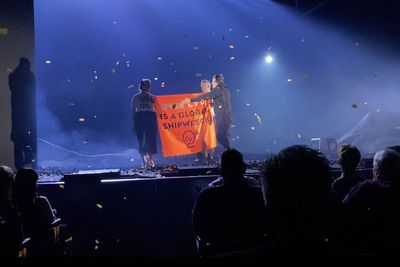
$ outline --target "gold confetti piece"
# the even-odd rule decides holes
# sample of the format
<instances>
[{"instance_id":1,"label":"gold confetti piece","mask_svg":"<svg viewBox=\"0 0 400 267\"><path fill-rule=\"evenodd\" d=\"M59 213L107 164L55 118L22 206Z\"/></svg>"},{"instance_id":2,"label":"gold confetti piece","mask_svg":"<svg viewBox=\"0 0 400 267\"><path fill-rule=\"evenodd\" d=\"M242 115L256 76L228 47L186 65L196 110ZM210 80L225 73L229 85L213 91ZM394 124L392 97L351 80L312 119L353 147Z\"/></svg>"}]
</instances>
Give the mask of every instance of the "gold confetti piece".
<instances>
[{"instance_id":1,"label":"gold confetti piece","mask_svg":"<svg viewBox=\"0 0 400 267\"><path fill-rule=\"evenodd\" d=\"M299 134L301 133L297 134L297 136L300 140L301 137L301 134Z\"/></svg>"},{"instance_id":2,"label":"gold confetti piece","mask_svg":"<svg viewBox=\"0 0 400 267\"><path fill-rule=\"evenodd\" d=\"M97 203L97 205L96 203L97 208L102 209L104 207L102 205Z\"/></svg>"},{"instance_id":3,"label":"gold confetti piece","mask_svg":"<svg viewBox=\"0 0 400 267\"><path fill-rule=\"evenodd\" d=\"M235 60L235 57L233 56L231 57L230 58L231 61Z\"/></svg>"},{"instance_id":4,"label":"gold confetti piece","mask_svg":"<svg viewBox=\"0 0 400 267\"><path fill-rule=\"evenodd\" d=\"M98 79L98 75L95 75L94 78L95 79L97 80Z\"/></svg>"},{"instance_id":5,"label":"gold confetti piece","mask_svg":"<svg viewBox=\"0 0 400 267\"><path fill-rule=\"evenodd\" d=\"M287 79L288 82L292 82L292 79L290 78Z\"/></svg>"},{"instance_id":6,"label":"gold confetti piece","mask_svg":"<svg viewBox=\"0 0 400 267\"><path fill-rule=\"evenodd\" d=\"M113 24L116 24L117 22L118 21L113 21Z\"/></svg>"},{"instance_id":7,"label":"gold confetti piece","mask_svg":"<svg viewBox=\"0 0 400 267\"><path fill-rule=\"evenodd\" d=\"M274 144L278 143L274 140L273 143Z\"/></svg>"},{"instance_id":8,"label":"gold confetti piece","mask_svg":"<svg viewBox=\"0 0 400 267\"><path fill-rule=\"evenodd\" d=\"M77 120L80 122L85 122L85 118L82 117Z\"/></svg>"},{"instance_id":9,"label":"gold confetti piece","mask_svg":"<svg viewBox=\"0 0 400 267\"><path fill-rule=\"evenodd\" d=\"M303 43L304 42L304 38L300 40L302 41L301 42Z\"/></svg>"},{"instance_id":10,"label":"gold confetti piece","mask_svg":"<svg viewBox=\"0 0 400 267\"><path fill-rule=\"evenodd\" d=\"M132 85L131 83L129 86L128 84L128 89L130 89L134 87L133 83Z\"/></svg>"},{"instance_id":11,"label":"gold confetti piece","mask_svg":"<svg viewBox=\"0 0 400 267\"><path fill-rule=\"evenodd\" d=\"M250 106L251 104L250 103L246 103L246 106Z\"/></svg>"},{"instance_id":12,"label":"gold confetti piece","mask_svg":"<svg viewBox=\"0 0 400 267\"><path fill-rule=\"evenodd\" d=\"M367 105L367 102L364 102L364 105Z\"/></svg>"},{"instance_id":13,"label":"gold confetti piece","mask_svg":"<svg viewBox=\"0 0 400 267\"><path fill-rule=\"evenodd\" d=\"M254 130L257 129L253 126L249 128L252 130Z\"/></svg>"},{"instance_id":14,"label":"gold confetti piece","mask_svg":"<svg viewBox=\"0 0 400 267\"><path fill-rule=\"evenodd\" d=\"M94 69L93 73L97 73L96 69L95 71Z\"/></svg>"},{"instance_id":15,"label":"gold confetti piece","mask_svg":"<svg viewBox=\"0 0 400 267\"><path fill-rule=\"evenodd\" d=\"M164 82L162 82L161 85L162 88L166 86L166 83Z\"/></svg>"},{"instance_id":16,"label":"gold confetti piece","mask_svg":"<svg viewBox=\"0 0 400 267\"><path fill-rule=\"evenodd\" d=\"M135 160L132 158L131 157L130 162L133 162Z\"/></svg>"},{"instance_id":17,"label":"gold confetti piece","mask_svg":"<svg viewBox=\"0 0 400 267\"><path fill-rule=\"evenodd\" d=\"M202 73L196 73L195 76L198 77L202 77Z\"/></svg>"},{"instance_id":18,"label":"gold confetti piece","mask_svg":"<svg viewBox=\"0 0 400 267\"><path fill-rule=\"evenodd\" d=\"M72 235L71 237L70 237L64 240L66 241L63 242L67 243L72 241L73 239Z\"/></svg>"},{"instance_id":19,"label":"gold confetti piece","mask_svg":"<svg viewBox=\"0 0 400 267\"><path fill-rule=\"evenodd\" d=\"M64 189L64 184L59 184L59 188Z\"/></svg>"},{"instance_id":20,"label":"gold confetti piece","mask_svg":"<svg viewBox=\"0 0 400 267\"><path fill-rule=\"evenodd\" d=\"M93 248L96 250L100 249L99 248L99 246L97 245Z\"/></svg>"},{"instance_id":21,"label":"gold confetti piece","mask_svg":"<svg viewBox=\"0 0 400 267\"><path fill-rule=\"evenodd\" d=\"M199 50L199 46L195 46L194 45L193 50Z\"/></svg>"},{"instance_id":22,"label":"gold confetti piece","mask_svg":"<svg viewBox=\"0 0 400 267\"><path fill-rule=\"evenodd\" d=\"M96 239L95 242L97 244L99 244L100 243L98 239Z\"/></svg>"},{"instance_id":23,"label":"gold confetti piece","mask_svg":"<svg viewBox=\"0 0 400 267\"><path fill-rule=\"evenodd\" d=\"M115 65L117 65L118 66L120 62L118 60Z\"/></svg>"},{"instance_id":24,"label":"gold confetti piece","mask_svg":"<svg viewBox=\"0 0 400 267\"><path fill-rule=\"evenodd\" d=\"M240 92L239 88L238 90L237 88L236 92Z\"/></svg>"},{"instance_id":25,"label":"gold confetti piece","mask_svg":"<svg viewBox=\"0 0 400 267\"><path fill-rule=\"evenodd\" d=\"M128 197L123 197L124 200L128 199L126 198Z\"/></svg>"},{"instance_id":26,"label":"gold confetti piece","mask_svg":"<svg viewBox=\"0 0 400 267\"><path fill-rule=\"evenodd\" d=\"M97 117L97 115L92 116L96 119Z\"/></svg>"},{"instance_id":27,"label":"gold confetti piece","mask_svg":"<svg viewBox=\"0 0 400 267\"><path fill-rule=\"evenodd\" d=\"M207 174L211 173L211 169L210 171L207 171L206 174Z\"/></svg>"},{"instance_id":28,"label":"gold confetti piece","mask_svg":"<svg viewBox=\"0 0 400 267\"><path fill-rule=\"evenodd\" d=\"M222 107L222 105L219 105L218 108L221 109Z\"/></svg>"},{"instance_id":29,"label":"gold confetti piece","mask_svg":"<svg viewBox=\"0 0 400 267\"><path fill-rule=\"evenodd\" d=\"M7 35L8 33L8 28L6 28L0 27L0 35Z\"/></svg>"},{"instance_id":30,"label":"gold confetti piece","mask_svg":"<svg viewBox=\"0 0 400 267\"><path fill-rule=\"evenodd\" d=\"M162 60L162 57L158 57L157 60L160 60L158 61Z\"/></svg>"},{"instance_id":31,"label":"gold confetti piece","mask_svg":"<svg viewBox=\"0 0 400 267\"><path fill-rule=\"evenodd\" d=\"M237 138L232 138L232 141L235 141L236 139Z\"/></svg>"},{"instance_id":32,"label":"gold confetti piece","mask_svg":"<svg viewBox=\"0 0 400 267\"><path fill-rule=\"evenodd\" d=\"M232 32L232 28L229 28L229 31Z\"/></svg>"},{"instance_id":33,"label":"gold confetti piece","mask_svg":"<svg viewBox=\"0 0 400 267\"><path fill-rule=\"evenodd\" d=\"M241 137L237 136L236 135L236 139L239 139Z\"/></svg>"},{"instance_id":34,"label":"gold confetti piece","mask_svg":"<svg viewBox=\"0 0 400 267\"><path fill-rule=\"evenodd\" d=\"M154 80L157 81L158 79L158 77L155 77Z\"/></svg>"},{"instance_id":35,"label":"gold confetti piece","mask_svg":"<svg viewBox=\"0 0 400 267\"><path fill-rule=\"evenodd\" d=\"M234 128L236 126L233 124L232 123L231 128Z\"/></svg>"},{"instance_id":36,"label":"gold confetti piece","mask_svg":"<svg viewBox=\"0 0 400 267\"><path fill-rule=\"evenodd\" d=\"M53 62L50 60L46 60L45 63L47 64L51 64Z\"/></svg>"},{"instance_id":37,"label":"gold confetti piece","mask_svg":"<svg viewBox=\"0 0 400 267\"><path fill-rule=\"evenodd\" d=\"M69 79L67 79L67 82L71 83L71 80Z\"/></svg>"},{"instance_id":38,"label":"gold confetti piece","mask_svg":"<svg viewBox=\"0 0 400 267\"><path fill-rule=\"evenodd\" d=\"M234 49L234 45L232 44L230 45L229 46L230 49Z\"/></svg>"},{"instance_id":39,"label":"gold confetti piece","mask_svg":"<svg viewBox=\"0 0 400 267\"><path fill-rule=\"evenodd\" d=\"M250 37L249 35L245 35L244 38L246 38L246 39Z\"/></svg>"}]
</instances>

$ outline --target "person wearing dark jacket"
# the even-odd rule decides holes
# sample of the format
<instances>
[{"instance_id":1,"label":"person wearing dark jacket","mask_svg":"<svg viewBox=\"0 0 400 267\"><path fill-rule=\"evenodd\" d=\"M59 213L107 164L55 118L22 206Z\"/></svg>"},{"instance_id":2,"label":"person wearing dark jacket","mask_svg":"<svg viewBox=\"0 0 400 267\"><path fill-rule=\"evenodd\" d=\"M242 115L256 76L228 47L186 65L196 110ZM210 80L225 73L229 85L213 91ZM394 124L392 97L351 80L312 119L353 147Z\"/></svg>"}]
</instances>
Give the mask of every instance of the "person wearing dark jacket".
<instances>
[{"instance_id":1,"label":"person wearing dark jacket","mask_svg":"<svg viewBox=\"0 0 400 267\"><path fill-rule=\"evenodd\" d=\"M189 103L190 102L197 102L206 99L212 99L213 101L215 115L216 129L217 139L218 143L224 147L224 149L228 149L231 147L230 140L230 131L232 120L231 97L228 88L224 82L224 78L222 74L218 74L213 76L212 81L212 88L210 92L193 98L187 99L183 102Z\"/></svg>"}]
</instances>

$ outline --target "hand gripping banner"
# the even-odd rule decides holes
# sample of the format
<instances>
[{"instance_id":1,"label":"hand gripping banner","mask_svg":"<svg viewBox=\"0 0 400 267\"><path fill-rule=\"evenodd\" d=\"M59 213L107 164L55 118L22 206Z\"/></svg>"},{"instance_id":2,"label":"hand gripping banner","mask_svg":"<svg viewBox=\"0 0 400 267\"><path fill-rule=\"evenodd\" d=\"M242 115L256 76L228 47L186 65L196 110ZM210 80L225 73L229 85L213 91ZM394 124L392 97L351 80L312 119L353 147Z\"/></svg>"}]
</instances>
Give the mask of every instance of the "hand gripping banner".
<instances>
[{"instance_id":1,"label":"hand gripping banner","mask_svg":"<svg viewBox=\"0 0 400 267\"><path fill-rule=\"evenodd\" d=\"M194 94L164 95L160 96L156 96L155 106L157 115L158 126L162 144L162 149L164 157L192 154L205 150L211 149L217 146L214 118L212 114L212 105L210 100L204 100L185 104L181 102L187 98L192 98L201 94L196 93Z\"/></svg>"}]
</instances>

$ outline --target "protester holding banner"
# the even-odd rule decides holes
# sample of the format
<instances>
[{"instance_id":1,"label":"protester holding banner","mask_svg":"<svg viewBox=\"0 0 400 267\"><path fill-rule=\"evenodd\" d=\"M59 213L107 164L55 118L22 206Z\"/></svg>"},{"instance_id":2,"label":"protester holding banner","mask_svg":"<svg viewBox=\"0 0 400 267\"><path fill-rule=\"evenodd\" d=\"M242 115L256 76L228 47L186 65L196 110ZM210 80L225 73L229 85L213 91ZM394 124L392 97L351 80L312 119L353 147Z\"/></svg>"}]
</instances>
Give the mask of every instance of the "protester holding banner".
<instances>
[{"instance_id":1,"label":"protester holding banner","mask_svg":"<svg viewBox=\"0 0 400 267\"><path fill-rule=\"evenodd\" d=\"M230 94L228 88L224 82L224 78L222 74L218 74L213 76L212 81L212 88L209 93L203 94L197 97L185 99L184 103L196 102L200 101L204 99L212 99L214 108L216 125L217 142L221 145L226 149L231 148L230 141L230 129L232 121L231 100Z\"/></svg>"},{"instance_id":2,"label":"protester holding banner","mask_svg":"<svg viewBox=\"0 0 400 267\"><path fill-rule=\"evenodd\" d=\"M200 164L204 164L205 163L212 164L216 162L213 159L213 155L214 149L206 149L205 142L205 140L202 140L202 151L197 153L197 159L194 161ZM209 93L211 88L211 82L208 80L202 80L201 83L201 89L203 94ZM213 119L215 116L212 100L213 99L207 99L203 104L205 107L208 106ZM205 131L205 127L202 127L201 132ZM203 136L205 135L201 133L202 137Z\"/></svg>"},{"instance_id":3,"label":"protester holding banner","mask_svg":"<svg viewBox=\"0 0 400 267\"><path fill-rule=\"evenodd\" d=\"M157 118L154 105L155 103L155 96L150 93L151 85L151 80L147 79L142 79L139 87L140 93L134 96L131 101L133 130L136 134L138 139L139 145L139 152L141 155L143 163L143 168L151 168L151 169L155 167L154 157L157 152Z\"/></svg>"}]
</instances>

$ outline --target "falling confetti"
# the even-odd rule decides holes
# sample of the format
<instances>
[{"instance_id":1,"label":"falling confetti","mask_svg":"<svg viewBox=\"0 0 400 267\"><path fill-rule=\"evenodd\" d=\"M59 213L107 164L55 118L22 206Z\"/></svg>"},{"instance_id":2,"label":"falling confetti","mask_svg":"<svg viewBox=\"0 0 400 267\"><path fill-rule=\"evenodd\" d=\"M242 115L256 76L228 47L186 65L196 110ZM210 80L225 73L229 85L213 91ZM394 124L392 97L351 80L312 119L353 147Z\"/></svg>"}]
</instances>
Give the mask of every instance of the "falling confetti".
<instances>
[{"instance_id":1,"label":"falling confetti","mask_svg":"<svg viewBox=\"0 0 400 267\"><path fill-rule=\"evenodd\" d=\"M369 103L365 102L364 101L364 105L367 105Z\"/></svg>"},{"instance_id":2,"label":"falling confetti","mask_svg":"<svg viewBox=\"0 0 400 267\"><path fill-rule=\"evenodd\" d=\"M237 125L233 124L232 123L231 128L233 128Z\"/></svg>"},{"instance_id":3,"label":"falling confetti","mask_svg":"<svg viewBox=\"0 0 400 267\"><path fill-rule=\"evenodd\" d=\"M158 57L157 60L160 60L158 61L162 60L162 57Z\"/></svg>"},{"instance_id":4,"label":"falling confetti","mask_svg":"<svg viewBox=\"0 0 400 267\"><path fill-rule=\"evenodd\" d=\"M129 84L127 88L130 89L134 87L133 83L132 85L131 83L130 86Z\"/></svg>"},{"instance_id":5,"label":"falling confetti","mask_svg":"<svg viewBox=\"0 0 400 267\"><path fill-rule=\"evenodd\" d=\"M235 60L235 57L233 56L231 57L230 58L231 61Z\"/></svg>"},{"instance_id":6,"label":"falling confetti","mask_svg":"<svg viewBox=\"0 0 400 267\"><path fill-rule=\"evenodd\" d=\"M46 60L45 63L47 64L51 64L53 62L50 60Z\"/></svg>"},{"instance_id":7,"label":"falling confetti","mask_svg":"<svg viewBox=\"0 0 400 267\"><path fill-rule=\"evenodd\" d=\"M71 83L71 80L69 79L66 80L68 81L66 82Z\"/></svg>"},{"instance_id":8,"label":"falling confetti","mask_svg":"<svg viewBox=\"0 0 400 267\"><path fill-rule=\"evenodd\" d=\"M117 22L118 21L113 21L113 24L116 24Z\"/></svg>"},{"instance_id":9,"label":"falling confetti","mask_svg":"<svg viewBox=\"0 0 400 267\"><path fill-rule=\"evenodd\" d=\"M134 158L132 158L131 157L130 162L133 162L134 160Z\"/></svg>"},{"instance_id":10,"label":"falling confetti","mask_svg":"<svg viewBox=\"0 0 400 267\"><path fill-rule=\"evenodd\" d=\"M120 62L118 61L114 64L118 66Z\"/></svg>"},{"instance_id":11,"label":"falling confetti","mask_svg":"<svg viewBox=\"0 0 400 267\"><path fill-rule=\"evenodd\" d=\"M303 43L304 42L304 38L300 40L302 41L301 42Z\"/></svg>"},{"instance_id":12,"label":"falling confetti","mask_svg":"<svg viewBox=\"0 0 400 267\"><path fill-rule=\"evenodd\" d=\"M64 189L64 184L59 184L58 186L59 188Z\"/></svg>"},{"instance_id":13,"label":"falling confetti","mask_svg":"<svg viewBox=\"0 0 400 267\"><path fill-rule=\"evenodd\" d=\"M246 103L246 106L251 106L251 104L250 103Z\"/></svg>"},{"instance_id":14,"label":"falling confetti","mask_svg":"<svg viewBox=\"0 0 400 267\"><path fill-rule=\"evenodd\" d=\"M100 244L99 240L97 238L95 241L96 244Z\"/></svg>"},{"instance_id":15,"label":"falling confetti","mask_svg":"<svg viewBox=\"0 0 400 267\"><path fill-rule=\"evenodd\" d=\"M199 50L199 46L195 46L194 45L193 50Z\"/></svg>"},{"instance_id":16,"label":"falling confetti","mask_svg":"<svg viewBox=\"0 0 400 267\"><path fill-rule=\"evenodd\" d=\"M100 249L99 248L99 246L97 245L93 248L96 250Z\"/></svg>"},{"instance_id":17,"label":"falling confetti","mask_svg":"<svg viewBox=\"0 0 400 267\"><path fill-rule=\"evenodd\" d=\"M301 137L301 134L299 133L298 132L297 136L300 140Z\"/></svg>"},{"instance_id":18,"label":"falling confetti","mask_svg":"<svg viewBox=\"0 0 400 267\"><path fill-rule=\"evenodd\" d=\"M262 124L261 117L256 113L254 113L254 114L258 121L260 125Z\"/></svg>"},{"instance_id":19,"label":"falling confetti","mask_svg":"<svg viewBox=\"0 0 400 267\"><path fill-rule=\"evenodd\" d=\"M75 106L75 103L71 102L67 104L70 106Z\"/></svg>"},{"instance_id":20,"label":"falling confetti","mask_svg":"<svg viewBox=\"0 0 400 267\"><path fill-rule=\"evenodd\" d=\"M97 208L102 209L103 207L101 204L97 203L96 206Z\"/></svg>"},{"instance_id":21,"label":"falling confetti","mask_svg":"<svg viewBox=\"0 0 400 267\"><path fill-rule=\"evenodd\" d=\"M163 81L160 86L162 87L160 88L164 88L166 85L165 81L164 83Z\"/></svg>"},{"instance_id":22,"label":"falling confetti","mask_svg":"<svg viewBox=\"0 0 400 267\"><path fill-rule=\"evenodd\" d=\"M249 128L252 130L254 130L257 129L253 126Z\"/></svg>"},{"instance_id":23,"label":"falling confetti","mask_svg":"<svg viewBox=\"0 0 400 267\"><path fill-rule=\"evenodd\" d=\"M196 73L195 76L198 77L202 77L202 73Z\"/></svg>"},{"instance_id":24,"label":"falling confetti","mask_svg":"<svg viewBox=\"0 0 400 267\"><path fill-rule=\"evenodd\" d=\"M250 37L249 35L245 35L244 38L246 39Z\"/></svg>"},{"instance_id":25,"label":"falling confetti","mask_svg":"<svg viewBox=\"0 0 400 267\"><path fill-rule=\"evenodd\" d=\"M229 28L229 32L232 32L232 28Z\"/></svg>"},{"instance_id":26,"label":"falling confetti","mask_svg":"<svg viewBox=\"0 0 400 267\"><path fill-rule=\"evenodd\" d=\"M380 112L381 110L382 109L378 108L377 107L376 112Z\"/></svg>"},{"instance_id":27,"label":"falling confetti","mask_svg":"<svg viewBox=\"0 0 400 267\"><path fill-rule=\"evenodd\" d=\"M80 122L85 122L85 118L82 117L77 120Z\"/></svg>"},{"instance_id":28,"label":"falling confetti","mask_svg":"<svg viewBox=\"0 0 400 267\"><path fill-rule=\"evenodd\" d=\"M99 77L98 75L95 75L94 78L95 79L97 80Z\"/></svg>"},{"instance_id":29,"label":"falling confetti","mask_svg":"<svg viewBox=\"0 0 400 267\"><path fill-rule=\"evenodd\" d=\"M241 91L238 89L235 91L239 93Z\"/></svg>"},{"instance_id":30,"label":"falling confetti","mask_svg":"<svg viewBox=\"0 0 400 267\"><path fill-rule=\"evenodd\" d=\"M67 243L72 241L73 239L72 235L71 237L70 237L66 239L65 239L64 243Z\"/></svg>"},{"instance_id":31,"label":"falling confetti","mask_svg":"<svg viewBox=\"0 0 400 267\"><path fill-rule=\"evenodd\" d=\"M287 82L292 82L292 80L293 79L289 78L288 77Z\"/></svg>"},{"instance_id":32,"label":"falling confetti","mask_svg":"<svg viewBox=\"0 0 400 267\"><path fill-rule=\"evenodd\" d=\"M230 49L234 49L234 45L232 44L230 45L229 46Z\"/></svg>"},{"instance_id":33,"label":"falling confetti","mask_svg":"<svg viewBox=\"0 0 400 267\"><path fill-rule=\"evenodd\" d=\"M236 139L239 139L241 137L237 136L236 135Z\"/></svg>"},{"instance_id":34,"label":"falling confetti","mask_svg":"<svg viewBox=\"0 0 400 267\"><path fill-rule=\"evenodd\" d=\"M222 107L222 105L219 105L218 108L221 109Z\"/></svg>"},{"instance_id":35,"label":"falling confetti","mask_svg":"<svg viewBox=\"0 0 400 267\"><path fill-rule=\"evenodd\" d=\"M359 46L359 43L355 43L355 46Z\"/></svg>"},{"instance_id":36,"label":"falling confetti","mask_svg":"<svg viewBox=\"0 0 400 267\"><path fill-rule=\"evenodd\" d=\"M128 197L123 197L124 200L128 199L126 198Z\"/></svg>"}]
</instances>

